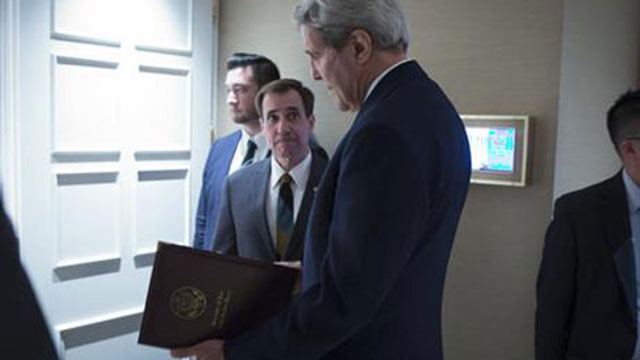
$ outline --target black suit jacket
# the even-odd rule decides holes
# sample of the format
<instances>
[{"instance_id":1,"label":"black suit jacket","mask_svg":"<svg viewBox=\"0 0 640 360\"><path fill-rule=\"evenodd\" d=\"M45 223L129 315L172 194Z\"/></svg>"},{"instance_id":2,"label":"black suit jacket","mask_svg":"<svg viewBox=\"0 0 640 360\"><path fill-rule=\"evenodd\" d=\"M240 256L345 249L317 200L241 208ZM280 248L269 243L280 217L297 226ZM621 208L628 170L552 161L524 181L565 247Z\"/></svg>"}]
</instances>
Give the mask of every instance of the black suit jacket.
<instances>
[{"instance_id":1,"label":"black suit jacket","mask_svg":"<svg viewBox=\"0 0 640 360\"><path fill-rule=\"evenodd\" d=\"M535 338L536 360L585 359L631 359L637 338L636 317L636 289L634 253L629 222L627 198L621 171L613 177L603 182L563 196L556 201L553 219L547 230L537 285L537 300Z\"/></svg>"},{"instance_id":2,"label":"black suit jacket","mask_svg":"<svg viewBox=\"0 0 640 360\"><path fill-rule=\"evenodd\" d=\"M283 258L279 259L269 230L265 208L265 204L268 198L271 167L271 159L266 159L239 170L228 177L223 189L221 206L214 237L213 250L217 252L236 255L243 257L271 261L281 260L288 261L302 260L304 238L310 211L315 195L315 191L321 179L327 164L326 159L313 153L309 176L295 224Z\"/></svg>"},{"instance_id":3,"label":"black suit jacket","mask_svg":"<svg viewBox=\"0 0 640 360\"><path fill-rule=\"evenodd\" d=\"M470 172L470 160L466 134L458 114L442 91L422 70L416 62L411 61L394 68L376 86L360 110L353 124L337 148L318 189L307 232L303 265L303 292L280 314L261 326L225 343L225 354L228 360L245 359L311 360L320 359L363 359L442 360L441 301L446 268L457 224L467 191Z\"/></svg>"},{"instance_id":4,"label":"black suit jacket","mask_svg":"<svg viewBox=\"0 0 640 360\"><path fill-rule=\"evenodd\" d=\"M17 242L10 223L0 206L0 283L2 287L0 298L0 357L3 358L48 360L57 358L48 330L28 279L20 263L17 248Z\"/></svg>"}]
</instances>

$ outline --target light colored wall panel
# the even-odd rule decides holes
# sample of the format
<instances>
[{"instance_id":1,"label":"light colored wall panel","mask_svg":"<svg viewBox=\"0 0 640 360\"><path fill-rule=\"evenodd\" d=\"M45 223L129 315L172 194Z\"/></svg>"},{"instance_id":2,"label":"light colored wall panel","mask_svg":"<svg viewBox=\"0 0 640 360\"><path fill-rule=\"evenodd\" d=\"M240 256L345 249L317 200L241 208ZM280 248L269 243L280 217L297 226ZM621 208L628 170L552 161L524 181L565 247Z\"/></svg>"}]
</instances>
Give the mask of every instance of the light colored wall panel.
<instances>
[{"instance_id":1,"label":"light colored wall panel","mask_svg":"<svg viewBox=\"0 0 640 360\"><path fill-rule=\"evenodd\" d=\"M54 198L55 213L57 230L55 240L57 244L57 264L63 264L90 262L118 255L119 251L119 193L117 173L77 173L75 174L58 174Z\"/></svg>"},{"instance_id":2,"label":"light colored wall panel","mask_svg":"<svg viewBox=\"0 0 640 360\"><path fill-rule=\"evenodd\" d=\"M52 60L53 76L53 94L55 106L53 116L54 150L58 151L71 150L97 150L118 148L121 130L117 115L118 110L117 93L118 88L117 63L112 61L108 61L62 56L53 56Z\"/></svg>"},{"instance_id":3,"label":"light colored wall panel","mask_svg":"<svg viewBox=\"0 0 640 360\"><path fill-rule=\"evenodd\" d=\"M189 192L189 185L188 171L184 169L172 169L170 170L152 170L139 172L136 194L136 254L144 253L155 249L158 240L187 244L189 240L188 231L189 208L188 204Z\"/></svg>"},{"instance_id":4,"label":"light colored wall panel","mask_svg":"<svg viewBox=\"0 0 640 360\"><path fill-rule=\"evenodd\" d=\"M52 37L57 39L77 41L115 46L119 46L123 28L124 27L117 25L122 23L123 7L123 0L51 0L52 8L52 30Z\"/></svg>"},{"instance_id":5,"label":"light colored wall panel","mask_svg":"<svg viewBox=\"0 0 640 360\"><path fill-rule=\"evenodd\" d=\"M636 81L640 72L638 68L640 45L640 2L636 0L601 1L597 0L565 0L564 29L561 88L558 117L558 136L555 167L554 198L602 180L612 175L621 168L621 163L609 138L606 126L606 113L609 108L622 93L637 86Z\"/></svg>"},{"instance_id":6,"label":"light colored wall panel","mask_svg":"<svg viewBox=\"0 0 640 360\"><path fill-rule=\"evenodd\" d=\"M167 68L152 66L140 66L136 84L135 101L136 107L132 109L135 114L131 120L131 125L135 134L135 141L137 149L188 149L190 145L190 124L183 119L190 119L191 109L191 99L190 95L191 81L188 70L184 69Z\"/></svg>"},{"instance_id":7,"label":"light colored wall panel","mask_svg":"<svg viewBox=\"0 0 640 360\"><path fill-rule=\"evenodd\" d=\"M65 360L71 360L75 359L82 360L96 358L107 352L112 359L141 359L145 358L164 359L167 355L167 350L145 346L137 345L138 330L142 319L142 309L136 308L128 310L121 311L57 326L56 329L61 349Z\"/></svg>"},{"instance_id":8,"label":"light colored wall panel","mask_svg":"<svg viewBox=\"0 0 640 360\"><path fill-rule=\"evenodd\" d=\"M192 21L193 17L192 12L193 5L191 0L140 0L132 4L135 8L136 18L139 21L136 27L137 37L137 42L136 44L139 49L164 52L162 51L180 50L186 52L190 52L192 47L192 32L193 26Z\"/></svg>"}]
</instances>

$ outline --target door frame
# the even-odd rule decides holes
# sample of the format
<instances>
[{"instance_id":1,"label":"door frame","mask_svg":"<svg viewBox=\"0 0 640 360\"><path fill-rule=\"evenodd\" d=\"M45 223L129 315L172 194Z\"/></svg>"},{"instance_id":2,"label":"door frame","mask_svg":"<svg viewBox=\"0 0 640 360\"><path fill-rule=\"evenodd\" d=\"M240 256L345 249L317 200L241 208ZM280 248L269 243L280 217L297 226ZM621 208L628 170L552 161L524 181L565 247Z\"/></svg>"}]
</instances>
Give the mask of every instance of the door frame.
<instances>
[{"instance_id":1,"label":"door frame","mask_svg":"<svg viewBox=\"0 0 640 360\"><path fill-rule=\"evenodd\" d=\"M5 0L0 3L0 53L4 54L0 59L0 169L0 175L2 196L5 210L13 222L16 233L20 233L20 197L19 144L20 134L18 104L19 82L18 84L19 68L19 16L20 4L19 0Z\"/></svg>"}]
</instances>

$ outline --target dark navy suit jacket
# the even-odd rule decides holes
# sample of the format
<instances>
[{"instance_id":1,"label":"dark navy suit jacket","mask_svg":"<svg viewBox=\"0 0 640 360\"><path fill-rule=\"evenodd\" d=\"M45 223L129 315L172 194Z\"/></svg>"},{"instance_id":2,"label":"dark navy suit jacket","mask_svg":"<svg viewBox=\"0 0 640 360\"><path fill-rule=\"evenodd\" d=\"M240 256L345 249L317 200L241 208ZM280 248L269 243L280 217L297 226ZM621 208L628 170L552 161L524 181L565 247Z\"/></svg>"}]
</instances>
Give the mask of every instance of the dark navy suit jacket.
<instances>
[{"instance_id":1,"label":"dark navy suit jacket","mask_svg":"<svg viewBox=\"0 0 640 360\"><path fill-rule=\"evenodd\" d=\"M203 249L208 250L212 249L212 244L216 221L220 207L221 193L224 182L228 174L232 159L241 136L241 129L215 141L210 150L204 170L203 179L196 218L196 225L193 246L198 249Z\"/></svg>"},{"instance_id":2,"label":"dark navy suit jacket","mask_svg":"<svg viewBox=\"0 0 640 360\"><path fill-rule=\"evenodd\" d=\"M49 332L29 281L23 269L19 259L16 239L11 226L4 212L0 206L0 282L3 286L0 301L0 357L10 359L33 359L50 360L57 359Z\"/></svg>"},{"instance_id":3,"label":"dark navy suit jacket","mask_svg":"<svg viewBox=\"0 0 640 360\"><path fill-rule=\"evenodd\" d=\"M627 197L621 171L613 177L605 181L560 197L555 204L554 217L547 230L542 260L538 276L535 336L535 359L540 360L591 359L631 359L634 352L638 330L636 325L637 311L634 247L631 238Z\"/></svg>"},{"instance_id":4,"label":"dark navy suit jacket","mask_svg":"<svg viewBox=\"0 0 640 360\"><path fill-rule=\"evenodd\" d=\"M437 85L429 79L416 62L412 61L401 65L387 74L375 88L360 110L352 126L338 146L317 192L307 232L303 265L303 292L282 312L265 323L225 343L225 355L228 360L245 359L365 359L442 360L441 315L442 292L450 250L467 191L470 173L470 157L466 133L457 112Z\"/></svg>"},{"instance_id":5,"label":"dark navy suit jacket","mask_svg":"<svg viewBox=\"0 0 640 360\"><path fill-rule=\"evenodd\" d=\"M220 213L217 223L213 250L221 253L237 255L243 257L269 261L296 261L302 259L304 239L310 212L316 189L327 165L327 160L319 156L313 156L309 171L309 176L288 246L282 259L278 257L269 229L265 206L267 201L270 183L271 159L266 159L241 169L228 177L223 189Z\"/></svg>"}]
</instances>

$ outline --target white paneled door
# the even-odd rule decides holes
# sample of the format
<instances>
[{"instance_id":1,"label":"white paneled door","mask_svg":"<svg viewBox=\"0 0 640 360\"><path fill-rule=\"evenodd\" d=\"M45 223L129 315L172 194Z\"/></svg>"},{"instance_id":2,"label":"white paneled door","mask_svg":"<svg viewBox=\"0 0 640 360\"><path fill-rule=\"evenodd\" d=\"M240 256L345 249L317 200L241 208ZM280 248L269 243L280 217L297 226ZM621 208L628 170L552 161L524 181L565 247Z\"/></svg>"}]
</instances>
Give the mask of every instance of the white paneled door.
<instances>
[{"instance_id":1,"label":"white paneled door","mask_svg":"<svg viewBox=\"0 0 640 360\"><path fill-rule=\"evenodd\" d=\"M68 360L139 359L169 359L168 351L137 345L138 330L156 244L159 239L182 244L190 244L203 164L206 156L211 108L214 33L212 0L15 0L19 22L16 101L16 159L19 181L16 211L22 255L48 319L62 356Z\"/></svg>"}]
</instances>

